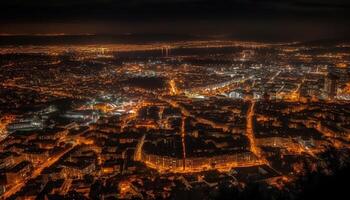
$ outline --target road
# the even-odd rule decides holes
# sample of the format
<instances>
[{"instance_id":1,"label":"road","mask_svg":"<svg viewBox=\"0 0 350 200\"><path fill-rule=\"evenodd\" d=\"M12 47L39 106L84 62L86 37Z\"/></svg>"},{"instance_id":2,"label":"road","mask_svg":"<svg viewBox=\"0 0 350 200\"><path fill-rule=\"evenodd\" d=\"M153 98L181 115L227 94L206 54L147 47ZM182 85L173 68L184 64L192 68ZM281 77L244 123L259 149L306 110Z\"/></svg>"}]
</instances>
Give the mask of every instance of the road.
<instances>
[{"instance_id":1,"label":"road","mask_svg":"<svg viewBox=\"0 0 350 200\"><path fill-rule=\"evenodd\" d=\"M175 108L179 108L181 111L182 116L186 117L190 117L194 119L198 122L200 123L209 125L213 127L214 128L222 129L225 131L229 131L230 129L231 128L227 125L223 124L219 124L210 120L200 117L194 115L189 112L185 107L181 105L177 102L171 99L167 98L159 97L159 99L168 103L173 107Z\"/></svg>"},{"instance_id":2,"label":"road","mask_svg":"<svg viewBox=\"0 0 350 200\"><path fill-rule=\"evenodd\" d=\"M53 157L51 157L45 162L39 165L34 167L35 169L29 178L22 181L18 183L7 191L2 195L1 199L6 199L8 198L22 189L30 179L34 179L38 177L45 168L49 167L59 160L60 158L75 147L77 145L73 145L73 146L66 149Z\"/></svg>"},{"instance_id":3,"label":"road","mask_svg":"<svg viewBox=\"0 0 350 200\"><path fill-rule=\"evenodd\" d=\"M263 158L260 148L256 145L256 141L253 126L253 121L255 113L255 101L253 100L251 100L250 106L247 113L246 118L246 136L248 137L250 144L250 151L255 155L258 157L259 161L262 164L268 164L267 160Z\"/></svg>"},{"instance_id":4,"label":"road","mask_svg":"<svg viewBox=\"0 0 350 200\"><path fill-rule=\"evenodd\" d=\"M273 76L271 78L267 83L269 84L273 83L274 79L281 73L281 69L280 71L276 72L277 73Z\"/></svg>"}]
</instances>

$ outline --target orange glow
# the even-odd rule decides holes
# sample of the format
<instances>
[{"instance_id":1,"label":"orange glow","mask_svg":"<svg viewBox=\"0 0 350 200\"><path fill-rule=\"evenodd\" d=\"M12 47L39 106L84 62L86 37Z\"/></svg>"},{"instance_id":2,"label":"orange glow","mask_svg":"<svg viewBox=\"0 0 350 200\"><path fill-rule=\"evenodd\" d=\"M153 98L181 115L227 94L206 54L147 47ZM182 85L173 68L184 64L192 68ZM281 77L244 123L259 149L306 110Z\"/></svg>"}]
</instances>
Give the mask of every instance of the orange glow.
<instances>
[{"instance_id":1,"label":"orange glow","mask_svg":"<svg viewBox=\"0 0 350 200\"><path fill-rule=\"evenodd\" d=\"M160 173L170 173L168 172L177 173L193 173L206 171L215 169L221 172L227 172L236 167L250 167L264 164L266 163L260 160L245 161L243 162L231 161L220 164L216 164L214 168L210 163L210 159L207 160L209 161L195 167L193 166L187 166L184 170L183 167L176 167L172 168L164 167L157 165L155 163L147 161L143 161L146 166L152 169L156 170Z\"/></svg>"},{"instance_id":2,"label":"orange glow","mask_svg":"<svg viewBox=\"0 0 350 200\"><path fill-rule=\"evenodd\" d=\"M97 104L93 106L95 107L92 107L97 110L99 110L105 113L107 113L113 111L114 108L110 105L108 104L99 103L101 104Z\"/></svg>"},{"instance_id":3,"label":"orange glow","mask_svg":"<svg viewBox=\"0 0 350 200\"><path fill-rule=\"evenodd\" d=\"M254 154L260 159L262 159L262 163L268 164L266 160L262 158L262 155L260 150L256 143L254 134L253 129L253 120L255 104L255 101L251 101L251 104L247 114L247 115L246 134L250 142L250 151Z\"/></svg>"},{"instance_id":4,"label":"orange glow","mask_svg":"<svg viewBox=\"0 0 350 200\"><path fill-rule=\"evenodd\" d=\"M174 80L173 79L169 81L170 89L170 94L173 95L178 95L179 94L178 87L177 89L176 84Z\"/></svg>"},{"instance_id":5,"label":"orange glow","mask_svg":"<svg viewBox=\"0 0 350 200\"><path fill-rule=\"evenodd\" d=\"M5 115L7 116L3 116L0 120L0 134L2 134L6 132L6 127L7 129L8 124L12 123L15 119L15 116L13 115Z\"/></svg>"},{"instance_id":6,"label":"orange glow","mask_svg":"<svg viewBox=\"0 0 350 200\"><path fill-rule=\"evenodd\" d=\"M339 68L346 68L347 66L347 64L345 63L338 63L335 65Z\"/></svg>"},{"instance_id":7,"label":"orange glow","mask_svg":"<svg viewBox=\"0 0 350 200\"><path fill-rule=\"evenodd\" d=\"M348 82L343 90L344 93L350 94L350 81L349 84Z\"/></svg>"}]
</instances>

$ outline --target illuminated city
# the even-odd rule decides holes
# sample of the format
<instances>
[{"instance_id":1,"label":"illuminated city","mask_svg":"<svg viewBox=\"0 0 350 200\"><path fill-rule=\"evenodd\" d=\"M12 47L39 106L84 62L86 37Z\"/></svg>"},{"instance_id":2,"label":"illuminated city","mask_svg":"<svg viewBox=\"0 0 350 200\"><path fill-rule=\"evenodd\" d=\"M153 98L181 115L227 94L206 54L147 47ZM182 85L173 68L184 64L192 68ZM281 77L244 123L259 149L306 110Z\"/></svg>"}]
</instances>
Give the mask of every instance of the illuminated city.
<instances>
[{"instance_id":1,"label":"illuminated city","mask_svg":"<svg viewBox=\"0 0 350 200\"><path fill-rule=\"evenodd\" d=\"M323 183L325 187L332 187L321 181L341 176L346 180L350 166L350 41L345 39L293 40L270 41L235 39L227 37L194 37L184 38L177 35L173 38L145 40L150 34L140 35L141 39L133 40L137 36L130 34L113 36L102 42L97 34L23 34L15 27L12 34L7 33L11 27L0 36L0 199L166 199L301 199L309 196L311 185Z\"/></svg>"}]
</instances>

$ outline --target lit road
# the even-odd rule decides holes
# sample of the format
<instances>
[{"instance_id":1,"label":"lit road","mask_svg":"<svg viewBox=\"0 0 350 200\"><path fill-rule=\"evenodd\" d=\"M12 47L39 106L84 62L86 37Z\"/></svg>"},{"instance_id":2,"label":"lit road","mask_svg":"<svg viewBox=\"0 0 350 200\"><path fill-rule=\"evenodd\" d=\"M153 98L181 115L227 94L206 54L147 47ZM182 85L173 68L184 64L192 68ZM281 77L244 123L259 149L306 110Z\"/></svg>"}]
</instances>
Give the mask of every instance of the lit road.
<instances>
[{"instance_id":1,"label":"lit road","mask_svg":"<svg viewBox=\"0 0 350 200\"><path fill-rule=\"evenodd\" d=\"M135 153L134 159L137 161L140 161L142 158L141 159L142 155L142 150L144 143L146 135L144 134L141 138L141 139L136 148Z\"/></svg>"},{"instance_id":2,"label":"lit road","mask_svg":"<svg viewBox=\"0 0 350 200\"><path fill-rule=\"evenodd\" d=\"M3 199L7 199L8 198L12 195L21 190L26 184L28 180L33 179L34 179L39 176L44 169L51 166L52 165L56 162L64 155L75 147L77 145L73 145L73 146L68 148L62 152L52 157L51 157L45 162L39 165L34 167L35 169L29 178L18 183L3 194L1 198Z\"/></svg>"},{"instance_id":3,"label":"lit road","mask_svg":"<svg viewBox=\"0 0 350 200\"><path fill-rule=\"evenodd\" d=\"M244 79L238 80L240 81L232 80L225 83L222 83L222 85L217 85L214 87L206 86L208 87L196 88L192 88L191 91L205 96L213 96L228 93L235 89L241 84L245 83L245 82L254 78L254 76L251 76Z\"/></svg>"},{"instance_id":4,"label":"lit road","mask_svg":"<svg viewBox=\"0 0 350 200\"><path fill-rule=\"evenodd\" d=\"M281 72L282 71L278 71L275 75L271 77L271 79L266 83L273 83L274 80Z\"/></svg>"},{"instance_id":5,"label":"lit road","mask_svg":"<svg viewBox=\"0 0 350 200\"><path fill-rule=\"evenodd\" d=\"M213 127L213 128L217 128L222 129L226 131L229 131L229 126L224 124L219 124L207 119L201 117L195 116L189 112L186 108L182 106L177 102L171 99L167 98L159 97L159 99L164 101L168 103L173 107L175 108L179 108L181 110L182 116L189 117L196 119L197 122L209 125Z\"/></svg>"},{"instance_id":6,"label":"lit road","mask_svg":"<svg viewBox=\"0 0 350 200\"><path fill-rule=\"evenodd\" d=\"M257 156L260 161L265 164L268 162L266 160L262 158L262 156L261 152L259 148L256 144L254 132L253 127L253 119L255 112L255 101L251 101L250 106L247 113L246 118L246 136L248 137L250 144L250 151Z\"/></svg>"}]
</instances>

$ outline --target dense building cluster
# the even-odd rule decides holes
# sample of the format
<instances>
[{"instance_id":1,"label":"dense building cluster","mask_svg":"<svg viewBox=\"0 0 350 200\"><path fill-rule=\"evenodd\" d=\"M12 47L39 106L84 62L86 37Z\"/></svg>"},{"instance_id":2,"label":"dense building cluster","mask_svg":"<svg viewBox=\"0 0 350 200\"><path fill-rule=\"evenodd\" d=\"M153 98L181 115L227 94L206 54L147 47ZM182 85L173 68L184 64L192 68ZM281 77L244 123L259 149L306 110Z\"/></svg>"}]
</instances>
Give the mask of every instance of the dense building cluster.
<instances>
[{"instance_id":1,"label":"dense building cluster","mask_svg":"<svg viewBox=\"0 0 350 200\"><path fill-rule=\"evenodd\" d=\"M301 43L281 44L250 43L227 41L194 41L183 42L131 45L79 46L44 46L0 47L0 195L5 199L140 199L179 198L184 192L195 191L199 194L216 193L222 185L240 190L252 182L264 183L273 188L281 189L307 170L325 166L320 156L329 146L342 150L350 148L350 46L344 43L326 44L305 44Z\"/></svg>"}]
</instances>

